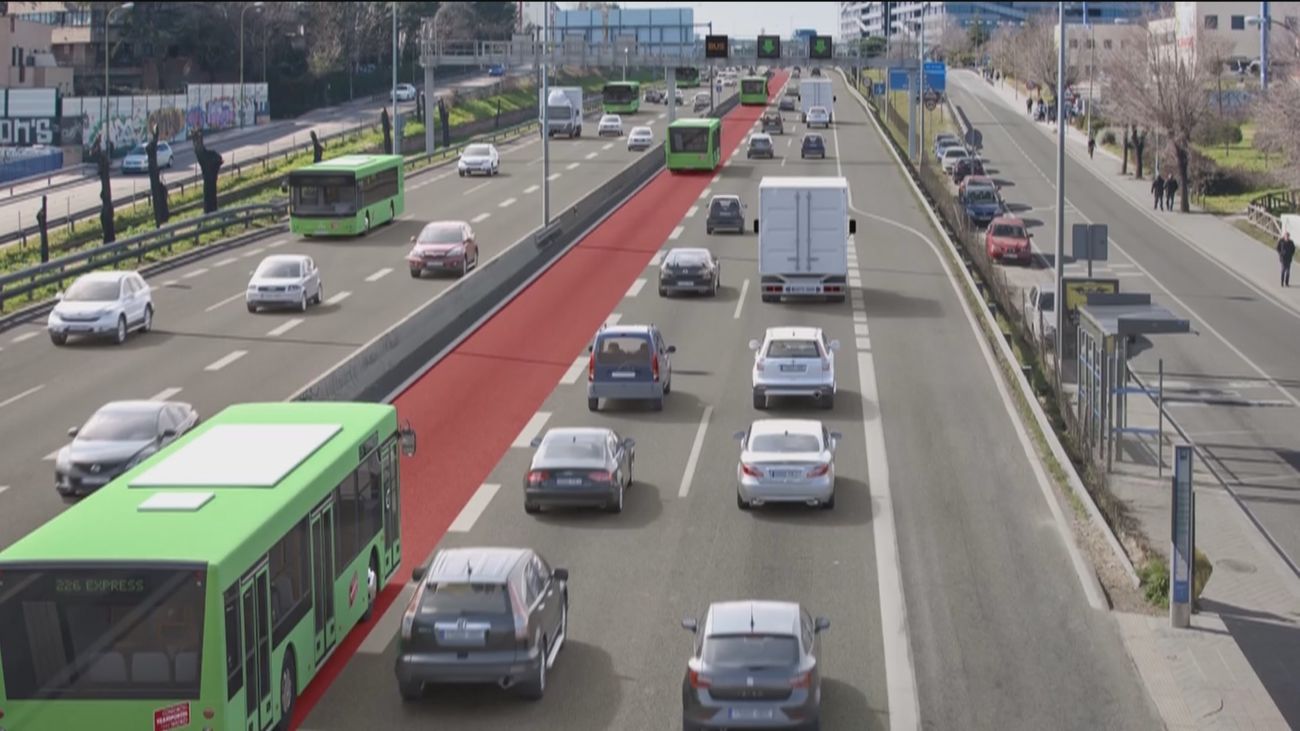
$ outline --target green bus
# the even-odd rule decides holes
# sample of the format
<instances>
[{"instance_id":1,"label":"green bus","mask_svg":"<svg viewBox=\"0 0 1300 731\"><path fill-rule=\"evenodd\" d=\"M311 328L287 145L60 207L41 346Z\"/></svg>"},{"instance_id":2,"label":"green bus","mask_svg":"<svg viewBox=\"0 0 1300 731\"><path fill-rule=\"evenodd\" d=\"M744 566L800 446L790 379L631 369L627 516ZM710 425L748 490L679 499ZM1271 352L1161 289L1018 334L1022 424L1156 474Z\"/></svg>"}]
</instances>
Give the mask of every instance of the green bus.
<instances>
[{"instance_id":1,"label":"green bus","mask_svg":"<svg viewBox=\"0 0 1300 731\"><path fill-rule=\"evenodd\" d=\"M756 105L765 106L768 102L768 83L766 78L761 76L746 76L739 79L739 104L744 105Z\"/></svg>"},{"instance_id":2,"label":"green bus","mask_svg":"<svg viewBox=\"0 0 1300 731\"><path fill-rule=\"evenodd\" d=\"M641 83L636 81L622 81L620 82L607 82L602 91L602 105L605 113L620 113L633 114L639 111L641 100Z\"/></svg>"},{"instance_id":3,"label":"green bus","mask_svg":"<svg viewBox=\"0 0 1300 731\"><path fill-rule=\"evenodd\" d=\"M700 71L698 67L689 66L687 67L678 67L674 69L676 85L679 88L694 88L700 86Z\"/></svg>"},{"instance_id":4,"label":"green bus","mask_svg":"<svg viewBox=\"0 0 1300 731\"><path fill-rule=\"evenodd\" d=\"M666 166L670 171L685 170L716 170L721 162L721 139L722 121L716 118L686 118L676 120L669 125L665 147Z\"/></svg>"},{"instance_id":5,"label":"green bus","mask_svg":"<svg viewBox=\"0 0 1300 731\"><path fill-rule=\"evenodd\" d=\"M291 232L307 236L348 236L366 233L373 227L395 219L404 212L404 177L403 158L399 155L345 155L291 171L289 175Z\"/></svg>"},{"instance_id":6,"label":"green bus","mask_svg":"<svg viewBox=\"0 0 1300 731\"><path fill-rule=\"evenodd\" d=\"M401 561L398 451L414 454L414 432L399 427L395 407L380 404L285 402L233 405L0 553L0 724L15 731L210 729L214 731L264 731L275 725L286 730L297 698L349 631L371 613L378 588L393 576Z\"/></svg>"}]
</instances>

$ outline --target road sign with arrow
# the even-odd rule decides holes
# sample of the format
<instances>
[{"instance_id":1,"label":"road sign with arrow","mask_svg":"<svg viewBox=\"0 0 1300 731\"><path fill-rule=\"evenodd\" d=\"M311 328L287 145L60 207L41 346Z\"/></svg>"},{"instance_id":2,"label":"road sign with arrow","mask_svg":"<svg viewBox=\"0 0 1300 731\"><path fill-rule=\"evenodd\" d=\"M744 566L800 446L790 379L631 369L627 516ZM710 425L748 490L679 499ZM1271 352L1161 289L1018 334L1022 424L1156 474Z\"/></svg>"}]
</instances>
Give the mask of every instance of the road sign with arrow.
<instances>
[{"instance_id":1,"label":"road sign with arrow","mask_svg":"<svg viewBox=\"0 0 1300 731\"><path fill-rule=\"evenodd\" d=\"M758 51L757 56L761 59L778 59L781 57L780 44L780 37L773 35L760 35L758 38Z\"/></svg>"},{"instance_id":2,"label":"road sign with arrow","mask_svg":"<svg viewBox=\"0 0 1300 731\"><path fill-rule=\"evenodd\" d=\"M833 59L832 37L827 35L818 35L813 37L810 46L810 58L815 59Z\"/></svg>"}]
</instances>

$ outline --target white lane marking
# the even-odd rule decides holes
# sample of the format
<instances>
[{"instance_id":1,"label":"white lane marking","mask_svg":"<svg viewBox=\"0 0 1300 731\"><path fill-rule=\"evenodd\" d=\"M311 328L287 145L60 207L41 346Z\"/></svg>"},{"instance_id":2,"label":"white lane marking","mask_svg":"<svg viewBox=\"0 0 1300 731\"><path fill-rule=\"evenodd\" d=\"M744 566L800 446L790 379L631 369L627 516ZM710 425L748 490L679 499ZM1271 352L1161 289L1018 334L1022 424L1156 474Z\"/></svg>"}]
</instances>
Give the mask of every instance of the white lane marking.
<instances>
[{"instance_id":1,"label":"white lane marking","mask_svg":"<svg viewBox=\"0 0 1300 731\"><path fill-rule=\"evenodd\" d=\"M699 207L697 206L691 206L685 214L685 218L691 218L695 216L698 211Z\"/></svg>"},{"instance_id":2,"label":"white lane marking","mask_svg":"<svg viewBox=\"0 0 1300 731\"><path fill-rule=\"evenodd\" d=\"M529 448L533 439L539 435L550 417L552 412L538 411L532 416L512 443L512 448Z\"/></svg>"},{"instance_id":3,"label":"white lane marking","mask_svg":"<svg viewBox=\"0 0 1300 731\"><path fill-rule=\"evenodd\" d=\"M349 291L342 291L325 300L324 304L329 305L336 305L342 302L353 294Z\"/></svg>"},{"instance_id":4,"label":"white lane marking","mask_svg":"<svg viewBox=\"0 0 1300 731\"><path fill-rule=\"evenodd\" d=\"M647 280L643 278L639 278L634 281L625 294L625 297L637 297L645 285Z\"/></svg>"},{"instance_id":5,"label":"white lane marking","mask_svg":"<svg viewBox=\"0 0 1300 731\"><path fill-rule=\"evenodd\" d=\"M0 402L0 408L3 408L17 402L18 401L43 389L46 385L42 384L26 390Z\"/></svg>"},{"instance_id":6,"label":"white lane marking","mask_svg":"<svg viewBox=\"0 0 1300 731\"><path fill-rule=\"evenodd\" d=\"M293 318L267 332L267 337L278 337L288 332L306 321L302 318Z\"/></svg>"},{"instance_id":7,"label":"white lane marking","mask_svg":"<svg viewBox=\"0 0 1300 731\"><path fill-rule=\"evenodd\" d=\"M181 279L190 279L195 278L204 274L210 271L206 268L200 268L182 275Z\"/></svg>"},{"instance_id":8,"label":"white lane marking","mask_svg":"<svg viewBox=\"0 0 1300 731\"><path fill-rule=\"evenodd\" d=\"M788 138L786 142L786 146L789 147L791 146L793 140L791 139L793 138Z\"/></svg>"},{"instance_id":9,"label":"white lane marking","mask_svg":"<svg viewBox=\"0 0 1300 731\"><path fill-rule=\"evenodd\" d=\"M11 344L17 344L36 337L41 333L38 331L30 331L14 337L11 341Z\"/></svg>"},{"instance_id":10,"label":"white lane marking","mask_svg":"<svg viewBox=\"0 0 1300 731\"><path fill-rule=\"evenodd\" d=\"M383 278L392 272L392 268L385 267L366 277L364 281L371 283L375 282Z\"/></svg>"},{"instance_id":11,"label":"white lane marking","mask_svg":"<svg viewBox=\"0 0 1300 731\"><path fill-rule=\"evenodd\" d=\"M589 356L584 354L579 356L565 373L561 379L561 383L567 385L575 384L586 371L589 363Z\"/></svg>"},{"instance_id":12,"label":"white lane marking","mask_svg":"<svg viewBox=\"0 0 1300 731\"><path fill-rule=\"evenodd\" d=\"M653 125L656 123L657 119L652 119L647 121L647 125Z\"/></svg>"},{"instance_id":13,"label":"white lane marking","mask_svg":"<svg viewBox=\"0 0 1300 731\"><path fill-rule=\"evenodd\" d=\"M527 166L532 166L537 164L543 162L544 157L539 157L532 160L525 165Z\"/></svg>"},{"instance_id":14,"label":"white lane marking","mask_svg":"<svg viewBox=\"0 0 1300 731\"><path fill-rule=\"evenodd\" d=\"M489 180L474 186L467 190L463 192L463 196L467 196L489 185L491 181Z\"/></svg>"},{"instance_id":15,"label":"white lane marking","mask_svg":"<svg viewBox=\"0 0 1300 731\"><path fill-rule=\"evenodd\" d=\"M869 335L868 325L865 321L865 312L863 321L854 323L854 332L855 336L860 336L864 337Z\"/></svg>"},{"instance_id":16,"label":"white lane marking","mask_svg":"<svg viewBox=\"0 0 1300 731\"><path fill-rule=\"evenodd\" d=\"M471 222L476 224L481 222L485 220L491 216L490 212L485 212L477 215L471 219Z\"/></svg>"},{"instance_id":17,"label":"white lane marking","mask_svg":"<svg viewBox=\"0 0 1300 731\"><path fill-rule=\"evenodd\" d=\"M740 319L741 314L750 283L749 279L743 280L741 289L737 304L733 315L733 319Z\"/></svg>"},{"instance_id":18,"label":"white lane marking","mask_svg":"<svg viewBox=\"0 0 1300 731\"><path fill-rule=\"evenodd\" d=\"M729 158L723 163L723 167L730 167L732 163L734 158Z\"/></svg>"},{"instance_id":19,"label":"white lane marking","mask_svg":"<svg viewBox=\"0 0 1300 731\"><path fill-rule=\"evenodd\" d=\"M719 172L712 178L712 182L716 184L720 179L720 172Z\"/></svg>"},{"instance_id":20,"label":"white lane marking","mask_svg":"<svg viewBox=\"0 0 1300 731\"><path fill-rule=\"evenodd\" d=\"M714 408L710 405L705 408L690 451L679 490L679 498L684 498L688 496L703 444L706 431Z\"/></svg>"},{"instance_id":21,"label":"white lane marking","mask_svg":"<svg viewBox=\"0 0 1300 731\"><path fill-rule=\"evenodd\" d=\"M860 309L856 309L853 313L853 320L855 323L859 323L866 324L866 316L864 311L863 313Z\"/></svg>"},{"instance_id":22,"label":"white lane marking","mask_svg":"<svg viewBox=\"0 0 1300 731\"><path fill-rule=\"evenodd\" d=\"M454 533L466 533L470 532L477 520L486 509L500 488L500 484L483 483L465 505L447 530Z\"/></svg>"},{"instance_id":23,"label":"white lane marking","mask_svg":"<svg viewBox=\"0 0 1300 731\"><path fill-rule=\"evenodd\" d=\"M667 113L661 113L657 115L656 119L661 119L665 118L666 114Z\"/></svg>"},{"instance_id":24,"label":"white lane marking","mask_svg":"<svg viewBox=\"0 0 1300 731\"><path fill-rule=\"evenodd\" d=\"M561 177L562 173L556 172L548 176L547 180L552 182Z\"/></svg>"},{"instance_id":25,"label":"white lane marking","mask_svg":"<svg viewBox=\"0 0 1300 731\"><path fill-rule=\"evenodd\" d=\"M599 153L594 151L589 153L584 157L586 158L584 159L591 160L597 157Z\"/></svg>"},{"instance_id":26,"label":"white lane marking","mask_svg":"<svg viewBox=\"0 0 1300 731\"><path fill-rule=\"evenodd\" d=\"M780 167L785 167L788 157L784 155L781 159Z\"/></svg>"},{"instance_id":27,"label":"white lane marking","mask_svg":"<svg viewBox=\"0 0 1300 731\"><path fill-rule=\"evenodd\" d=\"M512 197L513 198L508 198L500 203L499 206L501 208L506 208L512 205L517 202L517 199Z\"/></svg>"},{"instance_id":28,"label":"white lane marking","mask_svg":"<svg viewBox=\"0 0 1300 731\"><path fill-rule=\"evenodd\" d=\"M539 185L534 184L524 189L523 194L530 194L535 192L540 189Z\"/></svg>"},{"instance_id":29,"label":"white lane marking","mask_svg":"<svg viewBox=\"0 0 1300 731\"><path fill-rule=\"evenodd\" d=\"M614 143L610 142L605 144L600 148L603 150L608 150L612 148L614 144Z\"/></svg>"},{"instance_id":30,"label":"white lane marking","mask_svg":"<svg viewBox=\"0 0 1300 731\"><path fill-rule=\"evenodd\" d=\"M684 226L678 225L672 231L669 236L669 240L677 240L684 232Z\"/></svg>"},{"instance_id":31,"label":"white lane marking","mask_svg":"<svg viewBox=\"0 0 1300 731\"><path fill-rule=\"evenodd\" d=\"M1141 277L1145 276L1142 272L1132 271L1117 271L1111 273L1111 276L1118 277Z\"/></svg>"},{"instance_id":32,"label":"white lane marking","mask_svg":"<svg viewBox=\"0 0 1300 731\"><path fill-rule=\"evenodd\" d=\"M266 248L278 248L289 242L286 240L282 239L269 243Z\"/></svg>"},{"instance_id":33,"label":"white lane marking","mask_svg":"<svg viewBox=\"0 0 1300 731\"><path fill-rule=\"evenodd\" d=\"M170 279L161 283L159 286L160 289L173 287L179 283L177 279Z\"/></svg>"},{"instance_id":34,"label":"white lane marking","mask_svg":"<svg viewBox=\"0 0 1300 731\"><path fill-rule=\"evenodd\" d=\"M703 200L709 197L712 192L712 187L706 187L701 193L698 198L699 200Z\"/></svg>"},{"instance_id":35,"label":"white lane marking","mask_svg":"<svg viewBox=\"0 0 1300 731\"><path fill-rule=\"evenodd\" d=\"M241 258L250 258L259 254L263 253L264 249L259 247L248 251L241 255Z\"/></svg>"},{"instance_id":36,"label":"white lane marking","mask_svg":"<svg viewBox=\"0 0 1300 731\"><path fill-rule=\"evenodd\" d=\"M660 266L665 255L665 250L661 250L656 252L649 262L649 266Z\"/></svg>"},{"instance_id":37,"label":"white lane marking","mask_svg":"<svg viewBox=\"0 0 1300 731\"><path fill-rule=\"evenodd\" d=\"M377 622L358 649L358 653L375 655L382 654L389 643L397 634L403 614L415 591L416 585L408 582L403 588L398 596Z\"/></svg>"},{"instance_id":38,"label":"white lane marking","mask_svg":"<svg viewBox=\"0 0 1300 731\"><path fill-rule=\"evenodd\" d=\"M245 296L245 292L239 292L216 303L205 308L205 312L211 312L227 304Z\"/></svg>"},{"instance_id":39,"label":"white lane marking","mask_svg":"<svg viewBox=\"0 0 1300 731\"><path fill-rule=\"evenodd\" d=\"M9 489L9 485L0 485L0 494L2 494Z\"/></svg>"},{"instance_id":40,"label":"white lane marking","mask_svg":"<svg viewBox=\"0 0 1300 731\"><path fill-rule=\"evenodd\" d=\"M855 340L856 348L860 351L870 351L870 337L856 337Z\"/></svg>"},{"instance_id":41,"label":"white lane marking","mask_svg":"<svg viewBox=\"0 0 1300 731\"><path fill-rule=\"evenodd\" d=\"M613 327L617 325L621 321L622 315L621 313L614 313L609 315L606 319L605 324L606 327Z\"/></svg>"},{"instance_id":42,"label":"white lane marking","mask_svg":"<svg viewBox=\"0 0 1300 731\"><path fill-rule=\"evenodd\" d=\"M181 387L171 387L162 390L149 398L150 401L160 402L169 400L178 394L183 390Z\"/></svg>"},{"instance_id":43,"label":"white lane marking","mask_svg":"<svg viewBox=\"0 0 1300 731\"><path fill-rule=\"evenodd\" d=\"M204 371L213 372L217 372L248 354L248 351L242 350L236 350L223 357L205 367Z\"/></svg>"},{"instance_id":44,"label":"white lane marking","mask_svg":"<svg viewBox=\"0 0 1300 731\"><path fill-rule=\"evenodd\" d=\"M55 461L62 450L62 447L42 457L42 461Z\"/></svg>"},{"instance_id":45,"label":"white lane marking","mask_svg":"<svg viewBox=\"0 0 1300 731\"><path fill-rule=\"evenodd\" d=\"M566 165L566 170L571 170L575 169L579 167L581 163L577 162L573 162Z\"/></svg>"},{"instance_id":46,"label":"white lane marking","mask_svg":"<svg viewBox=\"0 0 1300 731\"><path fill-rule=\"evenodd\" d=\"M214 263L213 268L221 268L229 265L234 263L238 261L238 257L231 257Z\"/></svg>"}]
</instances>

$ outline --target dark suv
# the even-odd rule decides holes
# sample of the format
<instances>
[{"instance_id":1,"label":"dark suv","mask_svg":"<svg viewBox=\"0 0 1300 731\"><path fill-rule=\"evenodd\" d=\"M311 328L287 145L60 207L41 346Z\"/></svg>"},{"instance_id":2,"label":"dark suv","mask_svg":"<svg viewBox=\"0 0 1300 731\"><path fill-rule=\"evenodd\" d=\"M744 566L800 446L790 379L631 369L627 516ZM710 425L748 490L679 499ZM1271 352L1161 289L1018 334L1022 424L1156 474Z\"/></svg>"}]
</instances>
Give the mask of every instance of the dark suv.
<instances>
[{"instance_id":1,"label":"dark suv","mask_svg":"<svg viewBox=\"0 0 1300 731\"><path fill-rule=\"evenodd\" d=\"M761 131L765 133L770 133L783 134L783 121L779 112L770 112L763 115L761 123Z\"/></svg>"},{"instance_id":2,"label":"dark suv","mask_svg":"<svg viewBox=\"0 0 1300 731\"><path fill-rule=\"evenodd\" d=\"M806 134L803 138L801 146L801 158L804 159L811 157L822 159L826 157L825 143L821 135L817 134Z\"/></svg>"},{"instance_id":3,"label":"dark suv","mask_svg":"<svg viewBox=\"0 0 1300 731\"><path fill-rule=\"evenodd\" d=\"M668 346L658 328L653 325L619 325L611 327L602 327L589 349L590 354L587 391L589 411L598 411L601 400L649 400L654 411L662 410L665 396L671 392L672 370L671 355L676 352L675 346Z\"/></svg>"},{"instance_id":4,"label":"dark suv","mask_svg":"<svg viewBox=\"0 0 1300 731\"><path fill-rule=\"evenodd\" d=\"M745 227L744 206L737 195L714 195L710 201L706 223L706 234L712 234L717 231L731 231L737 233L745 233Z\"/></svg>"},{"instance_id":5,"label":"dark suv","mask_svg":"<svg viewBox=\"0 0 1300 731\"><path fill-rule=\"evenodd\" d=\"M494 683L530 699L540 699L544 694L546 677L567 637L567 569L554 569L534 550L517 548L460 548L439 550L428 567L416 567L412 579L419 584L402 618L399 649L394 668L403 700L420 699L427 684L448 683Z\"/></svg>"}]
</instances>

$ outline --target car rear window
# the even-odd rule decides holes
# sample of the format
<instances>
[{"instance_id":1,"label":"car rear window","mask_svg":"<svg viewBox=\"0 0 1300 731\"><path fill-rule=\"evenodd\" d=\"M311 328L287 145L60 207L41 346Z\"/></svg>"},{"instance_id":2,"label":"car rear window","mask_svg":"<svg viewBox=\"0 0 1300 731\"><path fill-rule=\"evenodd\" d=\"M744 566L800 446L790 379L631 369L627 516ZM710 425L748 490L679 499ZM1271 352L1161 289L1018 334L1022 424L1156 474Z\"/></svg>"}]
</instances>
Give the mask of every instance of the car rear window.
<instances>
[{"instance_id":1,"label":"car rear window","mask_svg":"<svg viewBox=\"0 0 1300 731\"><path fill-rule=\"evenodd\" d=\"M767 351L767 357L776 358L819 358L821 354L817 342L813 340L774 340L769 343Z\"/></svg>"},{"instance_id":2,"label":"car rear window","mask_svg":"<svg viewBox=\"0 0 1300 731\"><path fill-rule=\"evenodd\" d=\"M603 441L599 441L595 438L582 438L570 439L566 438L562 440L555 440L544 442L539 451L539 457L545 460L570 460L593 461L603 460L605 456Z\"/></svg>"},{"instance_id":3,"label":"car rear window","mask_svg":"<svg viewBox=\"0 0 1300 731\"><path fill-rule=\"evenodd\" d=\"M490 153L490 147L486 145L469 145L465 150L465 155L472 156L488 156Z\"/></svg>"},{"instance_id":4,"label":"car rear window","mask_svg":"<svg viewBox=\"0 0 1300 731\"><path fill-rule=\"evenodd\" d=\"M712 668L723 669L753 669L788 667L798 663L798 643L795 637L787 635L722 635L708 638L703 649L703 661Z\"/></svg>"},{"instance_id":5,"label":"car rear window","mask_svg":"<svg viewBox=\"0 0 1300 731\"><path fill-rule=\"evenodd\" d=\"M505 614L510 612L508 592L504 584L456 582L446 582L430 585L421 598L420 611L424 614L454 615L465 614Z\"/></svg>"},{"instance_id":6,"label":"car rear window","mask_svg":"<svg viewBox=\"0 0 1300 731\"><path fill-rule=\"evenodd\" d=\"M644 362L649 360L653 348L648 338L635 336L608 336L601 338L598 342L595 354L597 363L603 365L618 365Z\"/></svg>"},{"instance_id":7,"label":"car rear window","mask_svg":"<svg viewBox=\"0 0 1300 731\"><path fill-rule=\"evenodd\" d=\"M712 212L717 213L731 214L739 211L739 203L735 199L721 198L715 199L711 202L711 208Z\"/></svg>"},{"instance_id":8,"label":"car rear window","mask_svg":"<svg viewBox=\"0 0 1300 731\"><path fill-rule=\"evenodd\" d=\"M678 252L670 256L668 262L669 266L703 266L709 262L709 255L704 252Z\"/></svg>"},{"instance_id":9,"label":"car rear window","mask_svg":"<svg viewBox=\"0 0 1300 731\"><path fill-rule=\"evenodd\" d=\"M748 449L755 452L788 453L819 452L822 448L820 439L816 435L806 434L759 434L751 437L749 442Z\"/></svg>"},{"instance_id":10,"label":"car rear window","mask_svg":"<svg viewBox=\"0 0 1300 731\"><path fill-rule=\"evenodd\" d=\"M423 228L417 239L417 243L426 244L444 244L461 243L463 239L463 230L460 225L432 224Z\"/></svg>"},{"instance_id":11,"label":"car rear window","mask_svg":"<svg viewBox=\"0 0 1300 731\"><path fill-rule=\"evenodd\" d=\"M994 225L992 234L998 237L1025 238L1025 232L1023 228L1019 226L1003 224Z\"/></svg>"}]
</instances>

